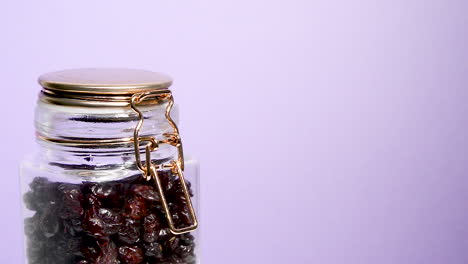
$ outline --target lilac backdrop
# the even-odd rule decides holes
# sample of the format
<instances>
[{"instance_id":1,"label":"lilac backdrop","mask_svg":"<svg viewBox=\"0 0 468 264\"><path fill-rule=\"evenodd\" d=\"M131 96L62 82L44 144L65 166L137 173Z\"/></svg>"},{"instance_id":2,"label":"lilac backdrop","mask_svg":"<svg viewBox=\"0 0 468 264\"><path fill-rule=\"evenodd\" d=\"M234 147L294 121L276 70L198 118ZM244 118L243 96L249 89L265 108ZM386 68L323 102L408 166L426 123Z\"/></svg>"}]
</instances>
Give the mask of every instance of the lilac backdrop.
<instances>
[{"instance_id":1,"label":"lilac backdrop","mask_svg":"<svg viewBox=\"0 0 468 264\"><path fill-rule=\"evenodd\" d=\"M33 107L38 90L36 78L40 73L66 68L97 66L122 66L164 71L175 77L174 92L181 109L181 131L187 151L196 155L202 161L203 201L202 226L204 263L237 264L242 263L399 264L462 264L468 262L468 142L468 90L468 2L463 0L364 0L360 1L310 0L279 1L275 0L89 1L7 1L0 2L0 73L3 95L1 136L5 141L1 151L3 188L0 195L2 233L0 263L20 263L22 256L17 168L18 160L33 144Z\"/></svg>"}]
</instances>

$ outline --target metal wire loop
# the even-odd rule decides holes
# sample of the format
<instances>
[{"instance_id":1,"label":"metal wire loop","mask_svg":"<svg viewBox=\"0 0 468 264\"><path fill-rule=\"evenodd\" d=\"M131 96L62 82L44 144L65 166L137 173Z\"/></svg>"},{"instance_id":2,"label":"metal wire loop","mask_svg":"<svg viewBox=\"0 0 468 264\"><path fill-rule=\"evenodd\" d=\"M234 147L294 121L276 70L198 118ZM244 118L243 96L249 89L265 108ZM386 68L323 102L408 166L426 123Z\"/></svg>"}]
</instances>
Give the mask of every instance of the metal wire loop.
<instances>
[{"instance_id":1,"label":"metal wire loop","mask_svg":"<svg viewBox=\"0 0 468 264\"><path fill-rule=\"evenodd\" d=\"M146 180L154 179L169 226L169 228L173 234L181 234L193 231L197 229L198 223L183 173L184 167L184 160L182 143L177 126L170 115L171 110L174 104L173 96L169 90L161 90L163 91L139 93L132 96L130 102L131 107L138 115L139 120L134 130L133 140L136 162L138 169L142 172L143 176ZM179 228L175 227L164 192L157 170L168 169L173 173L177 175L182 187L185 198L188 202L187 205L192 222L190 226ZM139 136L144 120L144 115L138 108L138 104L146 99L155 97L168 100L165 115L168 122L172 128L174 132L163 134L164 139L158 140L153 137L141 137ZM158 150L160 144L168 144L177 148L178 152L178 161L172 161L168 164L164 164L156 165L152 163L151 152ZM140 151L140 146L142 142L148 142L145 146L145 160L144 165L141 160Z\"/></svg>"}]
</instances>

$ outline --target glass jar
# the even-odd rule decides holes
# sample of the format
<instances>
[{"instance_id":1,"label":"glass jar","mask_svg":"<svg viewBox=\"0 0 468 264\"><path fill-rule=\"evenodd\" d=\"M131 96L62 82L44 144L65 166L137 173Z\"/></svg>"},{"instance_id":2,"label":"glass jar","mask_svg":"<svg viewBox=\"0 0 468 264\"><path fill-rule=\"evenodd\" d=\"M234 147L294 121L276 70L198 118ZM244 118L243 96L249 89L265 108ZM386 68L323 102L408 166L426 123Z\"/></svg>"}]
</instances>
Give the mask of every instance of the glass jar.
<instances>
[{"instance_id":1,"label":"glass jar","mask_svg":"<svg viewBox=\"0 0 468 264\"><path fill-rule=\"evenodd\" d=\"M170 112L174 102L169 86L173 82L167 75L148 71L124 69L78 69L45 74L38 79L42 87L36 107L35 122L38 150L25 159L21 166L21 183L23 196L26 263L36 264L97 263L101 264L120 263L198 263L196 230L198 225L196 217L198 205L198 163L191 159L184 159L182 145L177 126L177 110Z\"/></svg>"}]
</instances>

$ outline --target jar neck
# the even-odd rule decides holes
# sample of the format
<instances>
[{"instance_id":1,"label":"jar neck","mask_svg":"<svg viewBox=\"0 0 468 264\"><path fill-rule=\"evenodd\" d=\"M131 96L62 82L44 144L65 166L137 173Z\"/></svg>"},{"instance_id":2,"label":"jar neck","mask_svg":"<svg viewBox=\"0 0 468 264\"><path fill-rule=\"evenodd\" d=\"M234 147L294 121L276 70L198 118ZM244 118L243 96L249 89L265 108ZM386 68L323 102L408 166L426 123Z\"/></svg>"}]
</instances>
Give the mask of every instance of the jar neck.
<instances>
[{"instance_id":1,"label":"jar neck","mask_svg":"<svg viewBox=\"0 0 468 264\"><path fill-rule=\"evenodd\" d=\"M138 122L138 115L129 107L84 107L55 105L38 100L35 115L35 126L41 154L50 164L78 169L94 169L123 168L127 169L135 167L135 155L133 143L128 141L117 144L107 144L102 142L116 141L133 138L134 130ZM163 139L165 134L173 131L165 116L167 103L141 106L140 110L144 117L144 124L140 131L140 137L154 137L158 139ZM177 152L174 147L164 144L156 151L152 153L152 159L162 162L176 158ZM96 144L80 145L61 144L60 141L96 141ZM178 121L178 110L175 106L171 112L171 116L177 124ZM144 157L144 146L140 152Z\"/></svg>"}]
</instances>

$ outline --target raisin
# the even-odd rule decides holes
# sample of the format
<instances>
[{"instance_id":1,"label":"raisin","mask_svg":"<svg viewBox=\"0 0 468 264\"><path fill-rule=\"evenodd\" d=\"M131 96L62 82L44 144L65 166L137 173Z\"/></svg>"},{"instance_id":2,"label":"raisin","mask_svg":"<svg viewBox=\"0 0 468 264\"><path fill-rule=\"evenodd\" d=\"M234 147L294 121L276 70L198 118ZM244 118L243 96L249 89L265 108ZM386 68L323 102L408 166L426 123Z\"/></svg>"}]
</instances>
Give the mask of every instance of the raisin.
<instances>
[{"instance_id":1,"label":"raisin","mask_svg":"<svg viewBox=\"0 0 468 264\"><path fill-rule=\"evenodd\" d=\"M45 178L36 177L30 186L31 190L24 195L25 206L35 214L24 220L28 261L35 264L114 264L137 263L194 264L196 260L195 251L195 238L190 234L174 235L170 231L160 199L153 182L148 182L140 176L134 176L121 181L98 183L85 182L81 184L72 184L49 181ZM171 214L177 227L183 227L191 223L186 200L178 177L163 171L160 176ZM187 186L191 194L191 185L187 181Z\"/></svg>"},{"instance_id":2,"label":"raisin","mask_svg":"<svg viewBox=\"0 0 468 264\"><path fill-rule=\"evenodd\" d=\"M125 218L121 227L118 233L119 240L127 244L132 244L136 243L139 239L140 235L140 225L139 221L131 218Z\"/></svg>"},{"instance_id":3,"label":"raisin","mask_svg":"<svg viewBox=\"0 0 468 264\"><path fill-rule=\"evenodd\" d=\"M135 196L136 195L140 196L146 200L151 201L160 201L159 195L158 194L152 186L148 185L134 185L132 188L132 192Z\"/></svg>"},{"instance_id":4,"label":"raisin","mask_svg":"<svg viewBox=\"0 0 468 264\"><path fill-rule=\"evenodd\" d=\"M137 264L142 262L144 258L143 252L142 249L137 246L123 246L119 248L119 257L124 263L131 264Z\"/></svg>"},{"instance_id":5,"label":"raisin","mask_svg":"<svg viewBox=\"0 0 468 264\"><path fill-rule=\"evenodd\" d=\"M170 230L168 229L170 228L162 228L164 229L160 229L158 233L158 240L159 242L163 242L169 238L172 234Z\"/></svg>"},{"instance_id":6,"label":"raisin","mask_svg":"<svg viewBox=\"0 0 468 264\"><path fill-rule=\"evenodd\" d=\"M24 231L26 236L29 237L35 236L39 226L38 223L38 214L35 214L33 217L27 218L24 220Z\"/></svg>"},{"instance_id":7,"label":"raisin","mask_svg":"<svg viewBox=\"0 0 468 264\"><path fill-rule=\"evenodd\" d=\"M182 244L187 245L194 245L194 239L195 239L193 235L189 233L188 233L181 235L180 238Z\"/></svg>"},{"instance_id":8,"label":"raisin","mask_svg":"<svg viewBox=\"0 0 468 264\"><path fill-rule=\"evenodd\" d=\"M95 207L101 207L102 205L102 203L97 197L93 195L89 195L87 198L88 208Z\"/></svg>"},{"instance_id":9,"label":"raisin","mask_svg":"<svg viewBox=\"0 0 468 264\"><path fill-rule=\"evenodd\" d=\"M98 184L95 184L91 185L90 189L93 195L100 199L102 203L106 203L106 205L115 206L120 206L122 201L123 196L122 194L123 184L115 183L102 183Z\"/></svg>"},{"instance_id":10,"label":"raisin","mask_svg":"<svg viewBox=\"0 0 468 264\"><path fill-rule=\"evenodd\" d=\"M172 236L172 237L167 240L166 240L164 244L166 248L172 252L173 251L179 246L179 241L180 241L178 237L176 236Z\"/></svg>"},{"instance_id":11,"label":"raisin","mask_svg":"<svg viewBox=\"0 0 468 264\"><path fill-rule=\"evenodd\" d=\"M75 236L79 233L83 231L82 223L80 219L72 219L68 220L64 220L63 223L64 228L64 232L69 234L70 235Z\"/></svg>"},{"instance_id":12,"label":"raisin","mask_svg":"<svg viewBox=\"0 0 468 264\"><path fill-rule=\"evenodd\" d=\"M159 243L155 242L150 242L152 243L145 243L144 246L145 251L145 255L150 257L161 258L162 256L162 247Z\"/></svg>"},{"instance_id":13,"label":"raisin","mask_svg":"<svg viewBox=\"0 0 468 264\"><path fill-rule=\"evenodd\" d=\"M36 209L36 211L42 211L52 205L54 205L58 202L57 189L57 183L49 182L46 178L40 177L36 177L30 185L32 195L28 195L30 200L33 203L29 206Z\"/></svg>"},{"instance_id":14,"label":"raisin","mask_svg":"<svg viewBox=\"0 0 468 264\"><path fill-rule=\"evenodd\" d=\"M92 235L96 237L100 237L101 238L109 236L118 232L120 228L121 222L122 224L121 216L117 213L109 209L103 208L94 208L94 207L86 211L83 224L86 231Z\"/></svg>"},{"instance_id":15,"label":"raisin","mask_svg":"<svg viewBox=\"0 0 468 264\"><path fill-rule=\"evenodd\" d=\"M59 214L61 218L65 219L78 218L83 215L83 209L81 205L82 201L82 194L80 189L78 185L64 184L58 185L58 190L62 198L63 203L60 209Z\"/></svg>"},{"instance_id":16,"label":"raisin","mask_svg":"<svg viewBox=\"0 0 468 264\"><path fill-rule=\"evenodd\" d=\"M95 240L89 239L90 238L85 238L85 240L81 245L80 251L81 253L87 260L94 261L99 257L100 249L98 245Z\"/></svg>"},{"instance_id":17,"label":"raisin","mask_svg":"<svg viewBox=\"0 0 468 264\"><path fill-rule=\"evenodd\" d=\"M140 219L141 218L146 214L147 208L147 207L143 198L139 196L134 196L127 201L126 206L126 216L136 219Z\"/></svg>"},{"instance_id":18,"label":"raisin","mask_svg":"<svg viewBox=\"0 0 468 264\"><path fill-rule=\"evenodd\" d=\"M193 254L194 249L193 246L179 245L174 249L174 252L178 255L183 258L190 256L192 254Z\"/></svg>"},{"instance_id":19,"label":"raisin","mask_svg":"<svg viewBox=\"0 0 468 264\"><path fill-rule=\"evenodd\" d=\"M157 239L160 226L160 225L158 217L154 214L150 214L144 218L143 225L144 231L144 235L143 237L144 241L149 242L153 242Z\"/></svg>"},{"instance_id":20,"label":"raisin","mask_svg":"<svg viewBox=\"0 0 468 264\"><path fill-rule=\"evenodd\" d=\"M98 211L98 216L105 224L105 230L106 234L110 235L118 232L122 223L122 218L120 214L109 209L104 208L100 208Z\"/></svg>"},{"instance_id":21,"label":"raisin","mask_svg":"<svg viewBox=\"0 0 468 264\"><path fill-rule=\"evenodd\" d=\"M118 257L118 253L117 249L115 245L111 240L110 242L106 242L101 245L100 247L101 251L97 259L96 260L96 264L118 264L119 262Z\"/></svg>"},{"instance_id":22,"label":"raisin","mask_svg":"<svg viewBox=\"0 0 468 264\"><path fill-rule=\"evenodd\" d=\"M38 225L39 225L39 229L46 238L49 238L54 236L55 235L59 232L59 222L57 217L55 213L49 212L45 213L44 212L40 218ZM48 209L51 211L54 209Z\"/></svg>"},{"instance_id":23,"label":"raisin","mask_svg":"<svg viewBox=\"0 0 468 264\"><path fill-rule=\"evenodd\" d=\"M30 191L30 192L25 193L23 197L23 200L25 204L26 208L32 211L36 211L40 209L37 204L36 201L34 193Z\"/></svg>"}]
</instances>

